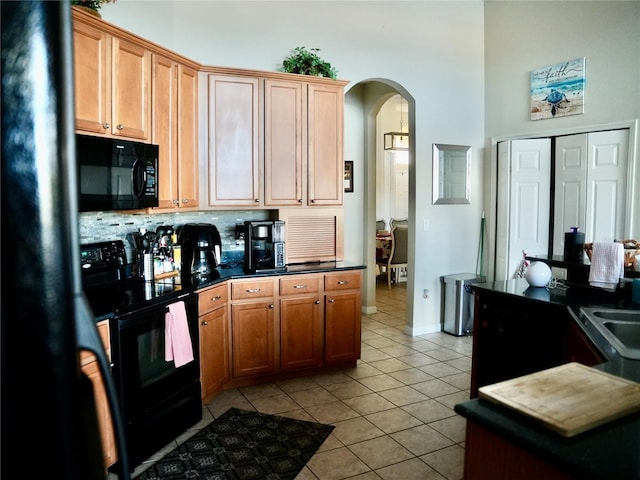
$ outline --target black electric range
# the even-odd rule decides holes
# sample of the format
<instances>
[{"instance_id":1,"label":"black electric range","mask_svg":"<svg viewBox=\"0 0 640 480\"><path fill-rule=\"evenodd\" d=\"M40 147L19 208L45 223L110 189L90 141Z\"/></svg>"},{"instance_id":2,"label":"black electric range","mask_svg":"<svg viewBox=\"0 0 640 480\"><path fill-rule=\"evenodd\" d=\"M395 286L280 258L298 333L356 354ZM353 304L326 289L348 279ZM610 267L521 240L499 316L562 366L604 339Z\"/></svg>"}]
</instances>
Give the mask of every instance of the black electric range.
<instances>
[{"instance_id":1,"label":"black electric range","mask_svg":"<svg viewBox=\"0 0 640 480\"><path fill-rule=\"evenodd\" d=\"M183 285L178 277L152 282L130 277L124 245L120 240L81 245L81 257L83 288L85 295L97 321L121 315L149 307L159 303L166 302L193 289L191 285Z\"/></svg>"}]
</instances>

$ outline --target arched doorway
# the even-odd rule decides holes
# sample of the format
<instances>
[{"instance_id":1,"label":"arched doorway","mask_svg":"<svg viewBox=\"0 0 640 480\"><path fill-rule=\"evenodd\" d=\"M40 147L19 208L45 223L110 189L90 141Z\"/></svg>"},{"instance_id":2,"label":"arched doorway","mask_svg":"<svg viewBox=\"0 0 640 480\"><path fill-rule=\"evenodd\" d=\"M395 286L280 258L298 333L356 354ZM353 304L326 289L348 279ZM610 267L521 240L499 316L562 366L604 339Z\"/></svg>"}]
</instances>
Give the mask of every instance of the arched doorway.
<instances>
[{"instance_id":1,"label":"arched doorway","mask_svg":"<svg viewBox=\"0 0 640 480\"><path fill-rule=\"evenodd\" d=\"M408 217L410 232L415 230L415 155L413 147L415 140L413 131L415 100L403 86L387 79L374 79L360 82L350 87L346 93L347 104L353 105L360 117L356 121L359 132L352 134L358 139L350 138L349 125L345 125L345 143L352 141L362 141L361 155L363 160L362 171L363 183L362 181L363 197L358 205L359 211L350 211L362 219L361 227L361 246L365 263L367 267L364 275L363 298L363 313L375 313L376 268L375 259L376 205L377 165L381 162L384 155L383 138L385 131L379 115L384 104L392 98L401 95L404 103L404 116L409 132L408 179ZM409 268L407 283L407 322L411 325L413 317L413 269ZM409 238L409 266L413 264L415 244L412 238Z\"/></svg>"}]
</instances>

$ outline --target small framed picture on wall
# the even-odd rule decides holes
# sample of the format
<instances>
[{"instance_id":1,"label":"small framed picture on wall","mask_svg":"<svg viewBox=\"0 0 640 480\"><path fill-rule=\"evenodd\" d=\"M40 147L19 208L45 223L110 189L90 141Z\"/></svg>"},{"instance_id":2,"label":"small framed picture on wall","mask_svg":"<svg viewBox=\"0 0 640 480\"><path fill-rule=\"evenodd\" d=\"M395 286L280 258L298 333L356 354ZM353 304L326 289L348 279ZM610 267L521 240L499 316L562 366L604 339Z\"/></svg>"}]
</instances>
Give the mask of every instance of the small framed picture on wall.
<instances>
[{"instance_id":1,"label":"small framed picture on wall","mask_svg":"<svg viewBox=\"0 0 640 480\"><path fill-rule=\"evenodd\" d=\"M353 173L353 161L344 161L344 192L354 192Z\"/></svg>"}]
</instances>

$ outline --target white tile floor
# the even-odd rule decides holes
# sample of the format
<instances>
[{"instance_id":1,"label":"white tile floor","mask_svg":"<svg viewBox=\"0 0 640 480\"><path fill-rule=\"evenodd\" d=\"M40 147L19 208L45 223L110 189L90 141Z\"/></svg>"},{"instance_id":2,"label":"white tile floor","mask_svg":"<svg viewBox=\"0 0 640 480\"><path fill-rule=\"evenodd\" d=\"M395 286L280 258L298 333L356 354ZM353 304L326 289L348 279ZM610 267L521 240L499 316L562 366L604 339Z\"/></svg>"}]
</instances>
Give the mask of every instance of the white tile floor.
<instances>
[{"instance_id":1,"label":"white tile floor","mask_svg":"<svg viewBox=\"0 0 640 480\"><path fill-rule=\"evenodd\" d=\"M469 399L472 343L470 337L457 337L443 333L412 337L403 333L406 311L406 284L402 283L387 288L386 282L379 281L377 289L377 314L362 316L362 357L357 366L340 372L257 386L224 391L203 407L203 420L191 430L154 455L134 472L134 476L229 408L236 407L336 425L333 432L298 476L298 480L323 480L344 479L459 480L463 478L465 420L453 411L453 405Z\"/></svg>"}]
</instances>

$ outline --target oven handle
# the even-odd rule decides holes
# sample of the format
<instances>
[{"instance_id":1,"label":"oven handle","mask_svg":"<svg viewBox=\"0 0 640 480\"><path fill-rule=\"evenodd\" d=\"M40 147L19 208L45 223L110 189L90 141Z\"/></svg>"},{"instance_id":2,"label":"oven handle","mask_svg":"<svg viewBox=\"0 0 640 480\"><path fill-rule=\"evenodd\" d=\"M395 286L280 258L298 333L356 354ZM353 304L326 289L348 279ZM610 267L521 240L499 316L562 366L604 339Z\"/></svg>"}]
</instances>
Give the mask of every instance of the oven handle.
<instances>
[{"instance_id":1,"label":"oven handle","mask_svg":"<svg viewBox=\"0 0 640 480\"><path fill-rule=\"evenodd\" d=\"M117 455L120 466L120 480L131 480L130 476L123 420L118 402L115 386L110 370L110 366L96 326L95 320L84 294L75 294L74 300L75 308L75 319L78 350L88 350L96 356L97 361L107 394L116 442Z\"/></svg>"}]
</instances>

